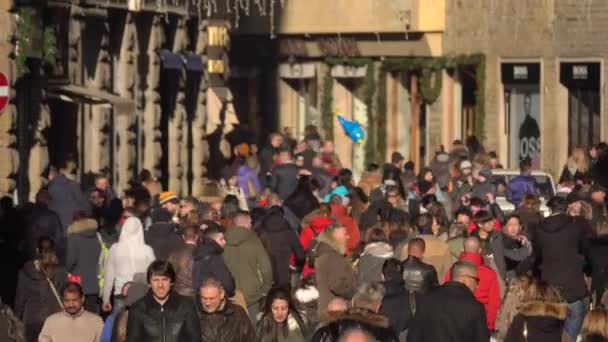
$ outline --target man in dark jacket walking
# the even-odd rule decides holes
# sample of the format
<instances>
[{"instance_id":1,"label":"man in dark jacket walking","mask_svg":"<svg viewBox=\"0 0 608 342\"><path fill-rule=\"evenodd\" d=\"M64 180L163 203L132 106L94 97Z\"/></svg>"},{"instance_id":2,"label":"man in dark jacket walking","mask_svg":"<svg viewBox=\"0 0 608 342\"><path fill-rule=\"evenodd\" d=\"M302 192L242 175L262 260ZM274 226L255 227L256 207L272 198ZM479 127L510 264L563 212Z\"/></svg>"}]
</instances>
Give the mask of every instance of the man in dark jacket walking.
<instances>
[{"instance_id":1,"label":"man in dark jacket walking","mask_svg":"<svg viewBox=\"0 0 608 342\"><path fill-rule=\"evenodd\" d=\"M87 200L84 196L79 184L65 176L70 172L69 162L64 160L58 167L58 171L51 179L48 186L48 190L51 199L49 203L49 208L58 214L60 220L63 227L66 228L72 221L74 214L79 211L83 211L87 212L90 209Z\"/></svg>"},{"instance_id":2,"label":"man in dark jacket walking","mask_svg":"<svg viewBox=\"0 0 608 342\"><path fill-rule=\"evenodd\" d=\"M476 266L465 261L458 261L452 268L451 274L452 280L435 290L431 296L422 297L408 333L408 341L425 342L459 342L463 341L472 342L490 342L490 335L486 325L486 319L483 305L475 299L473 292L479 281L477 274Z\"/></svg>"},{"instance_id":3,"label":"man in dark jacket walking","mask_svg":"<svg viewBox=\"0 0 608 342\"><path fill-rule=\"evenodd\" d=\"M383 300L380 310L380 313L387 317L393 330L398 334L401 341L405 341L410 324L416 311L416 304L419 294L407 291L401 274L401 263L396 259L389 259L384 262L382 269L383 285L386 291Z\"/></svg>"},{"instance_id":4,"label":"man in dark jacket walking","mask_svg":"<svg viewBox=\"0 0 608 342\"><path fill-rule=\"evenodd\" d=\"M564 330L574 341L580 331L585 313L585 299L587 293L584 270L590 258L589 247L589 242L580 226L575 223L574 219L566 214L568 206L567 200L559 197L554 197L547 203L552 213L536 230L534 240L538 266L542 279L546 281L551 285L561 289L563 297L568 303L568 312L565 323Z\"/></svg>"},{"instance_id":5,"label":"man in dark jacket walking","mask_svg":"<svg viewBox=\"0 0 608 342\"><path fill-rule=\"evenodd\" d=\"M411 292L427 292L438 285L438 275L436 269L432 265L424 263L422 260L425 250L425 241L420 238L414 238L408 244L408 258L403 261L401 267L406 289Z\"/></svg>"},{"instance_id":6,"label":"man in dark jacket walking","mask_svg":"<svg viewBox=\"0 0 608 342\"><path fill-rule=\"evenodd\" d=\"M290 228L288 223L283 217L283 211L281 207L276 206L269 209L269 211L262 221L261 225L259 228L259 234L264 245L269 254L273 272L273 277L274 285L284 287L289 286L291 273L290 268L290 255L294 255L296 265L302 266L306 257L303 249L295 232Z\"/></svg>"},{"instance_id":7,"label":"man in dark jacket walking","mask_svg":"<svg viewBox=\"0 0 608 342\"><path fill-rule=\"evenodd\" d=\"M35 203L29 211L23 216L25 225L25 229L26 255L28 259L36 257L36 246L39 239L44 236L51 238L55 244L58 256L60 260L64 260L65 253L65 229L57 213L49 209L49 204L51 200L49 192L42 188L36 195Z\"/></svg>"},{"instance_id":8,"label":"man in dark jacket walking","mask_svg":"<svg viewBox=\"0 0 608 342\"><path fill-rule=\"evenodd\" d=\"M224 235L224 229L220 226L210 226L203 232L203 242L194 250L193 254L194 262L192 270L192 284L195 292L199 289L204 280L208 278L212 278L220 281L228 297L234 296L235 292L235 281L222 256L226 242Z\"/></svg>"},{"instance_id":9,"label":"man in dark jacket walking","mask_svg":"<svg viewBox=\"0 0 608 342\"><path fill-rule=\"evenodd\" d=\"M98 268L99 256L101 252L101 238L97 232L98 224L94 219L86 218L74 222L69 228L70 235L68 237L67 249L66 270L71 274L80 278L84 296L84 308L90 312L97 313L98 309L99 294L100 292L97 272Z\"/></svg>"},{"instance_id":10,"label":"man in dark jacket walking","mask_svg":"<svg viewBox=\"0 0 608 342\"><path fill-rule=\"evenodd\" d=\"M199 304L199 312L201 332L203 342L211 341L234 342L249 342L256 341L256 332L244 309L227 299L221 282L213 278L208 278L202 283L198 294L200 299Z\"/></svg>"},{"instance_id":11,"label":"man in dark jacket walking","mask_svg":"<svg viewBox=\"0 0 608 342\"><path fill-rule=\"evenodd\" d=\"M343 333L355 328L359 328L380 342L398 342L399 340L394 330L391 328L389 319L382 314L378 313L383 301L385 290L382 285L375 283L363 283L357 289L352 301L352 308L342 312L330 313L325 325L321 326L313 335L311 339L312 342L326 342L341 341L343 337Z\"/></svg>"},{"instance_id":12,"label":"man in dark jacket walking","mask_svg":"<svg viewBox=\"0 0 608 342\"><path fill-rule=\"evenodd\" d=\"M183 296L194 298L196 292L195 291L192 283L194 258L193 253L197 246L199 228L196 226L188 226L184 228L182 233L183 243L179 248L170 255L169 260L176 272L176 281L173 289L179 294Z\"/></svg>"},{"instance_id":13,"label":"man in dark jacket walking","mask_svg":"<svg viewBox=\"0 0 608 342\"><path fill-rule=\"evenodd\" d=\"M279 133L272 133L269 138L269 145L262 148L259 154L260 168L261 166L260 174L260 178L265 182L267 173L271 172L274 165L274 158L278 153L280 148L283 144L284 140L282 135Z\"/></svg>"},{"instance_id":14,"label":"man in dark jacket walking","mask_svg":"<svg viewBox=\"0 0 608 342\"><path fill-rule=\"evenodd\" d=\"M127 342L201 342L200 324L194 303L171 290L175 281L175 271L169 262L157 260L148 267L147 274L147 279L150 286L150 291L130 308L127 326Z\"/></svg>"},{"instance_id":15,"label":"man in dark jacket walking","mask_svg":"<svg viewBox=\"0 0 608 342\"><path fill-rule=\"evenodd\" d=\"M149 229L149 230L144 233L145 243L153 249L155 256L157 260L167 260L172 252L178 249L182 245L182 240L179 234L177 225L172 220L173 215L166 208L158 208L152 212L152 224Z\"/></svg>"},{"instance_id":16,"label":"man in dark jacket walking","mask_svg":"<svg viewBox=\"0 0 608 342\"><path fill-rule=\"evenodd\" d=\"M298 185L298 167L293 160L291 151L287 150L282 150L279 155L280 164L276 166L272 169L269 187L273 192L277 193L282 200L287 199L291 195Z\"/></svg>"}]
</instances>

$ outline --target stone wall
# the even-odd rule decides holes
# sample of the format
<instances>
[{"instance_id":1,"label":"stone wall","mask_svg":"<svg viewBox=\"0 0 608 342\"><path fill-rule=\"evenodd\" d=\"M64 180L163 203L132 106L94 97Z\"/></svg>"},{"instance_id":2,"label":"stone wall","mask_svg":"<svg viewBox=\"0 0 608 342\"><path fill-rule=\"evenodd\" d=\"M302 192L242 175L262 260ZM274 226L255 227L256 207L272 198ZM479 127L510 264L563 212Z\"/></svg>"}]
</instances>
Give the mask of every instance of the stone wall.
<instances>
[{"instance_id":1,"label":"stone wall","mask_svg":"<svg viewBox=\"0 0 608 342\"><path fill-rule=\"evenodd\" d=\"M500 70L500 61L521 60L541 63L541 162L543 168L556 175L567 157L568 151L568 121L564 88L559 82L559 61L565 59L604 61L608 53L608 47L604 44L608 36L608 2L565 0L448 0L446 6L446 29L444 39L444 54L451 55L481 53L486 54L485 113L486 148L498 151L506 159L506 138L501 116L503 103ZM606 139L608 132L607 123L602 114L602 138ZM601 87L602 109L607 105L604 87ZM608 76L604 67L603 78Z\"/></svg>"}]
</instances>

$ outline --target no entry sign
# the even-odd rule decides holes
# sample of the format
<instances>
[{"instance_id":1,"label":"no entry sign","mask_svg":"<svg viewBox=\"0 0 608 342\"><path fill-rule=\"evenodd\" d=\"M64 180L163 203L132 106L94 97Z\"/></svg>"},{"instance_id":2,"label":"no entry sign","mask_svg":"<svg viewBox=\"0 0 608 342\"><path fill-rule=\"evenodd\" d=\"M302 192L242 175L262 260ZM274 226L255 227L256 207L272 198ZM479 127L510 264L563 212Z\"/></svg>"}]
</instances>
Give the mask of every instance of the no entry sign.
<instances>
[{"instance_id":1,"label":"no entry sign","mask_svg":"<svg viewBox=\"0 0 608 342\"><path fill-rule=\"evenodd\" d=\"M9 101L9 84L8 79L4 74L0 72L0 113L4 111Z\"/></svg>"}]
</instances>

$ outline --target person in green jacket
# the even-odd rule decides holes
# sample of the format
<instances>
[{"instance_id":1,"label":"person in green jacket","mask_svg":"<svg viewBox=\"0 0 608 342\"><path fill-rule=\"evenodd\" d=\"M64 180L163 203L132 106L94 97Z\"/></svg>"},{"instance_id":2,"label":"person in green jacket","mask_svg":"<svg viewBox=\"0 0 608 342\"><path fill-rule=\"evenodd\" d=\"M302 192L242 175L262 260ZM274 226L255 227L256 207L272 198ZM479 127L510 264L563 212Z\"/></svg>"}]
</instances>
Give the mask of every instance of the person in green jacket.
<instances>
[{"instance_id":1,"label":"person in green jacket","mask_svg":"<svg viewBox=\"0 0 608 342\"><path fill-rule=\"evenodd\" d=\"M458 258L463 251L463 244L466 239L466 232L467 226L463 224L459 223L453 223L450 227L448 233L448 240L447 242L449 246L451 255L454 262L458 261Z\"/></svg>"},{"instance_id":2,"label":"person in green jacket","mask_svg":"<svg viewBox=\"0 0 608 342\"><path fill-rule=\"evenodd\" d=\"M234 218L234 226L228 228L225 234L226 244L223 255L225 263L235 280L237 289L242 292L246 303L249 316L255 325L259 311L260 303L272 286L273 280L271 263L268 255L261 241L258 237L251 229L251 218L247 212L240 212Z\"/></svg>"},{"instance_id":3,"label":"person in green jacket","mask_svg":"<svg viewBox=\"0 0 608 342\"><path fill-rule=\"evenodd\" d=\"M304 342L307 329L305 318L302 316L288 290L281 287L275 287L270 290L267 296L262 314L258 324L258 332L259 342Z\"/></svg>"}]
</instances>

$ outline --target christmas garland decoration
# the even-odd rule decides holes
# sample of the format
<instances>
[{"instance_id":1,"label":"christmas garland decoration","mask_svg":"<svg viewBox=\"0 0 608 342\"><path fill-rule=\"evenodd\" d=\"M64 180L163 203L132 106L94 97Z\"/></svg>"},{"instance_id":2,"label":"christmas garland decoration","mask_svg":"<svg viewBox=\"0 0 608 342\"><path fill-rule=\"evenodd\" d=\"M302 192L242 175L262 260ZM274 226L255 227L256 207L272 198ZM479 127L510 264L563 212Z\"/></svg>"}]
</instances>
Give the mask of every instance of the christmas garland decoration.
<instances>
[{"instance_id":1,"label":"christmas garland decoration","mask_svg":"<svg viewBox=\"0 0 608 342\"><path fill-rule=\"evenodd\" d=\"M323 82L323 91L321 105L322 125L325 135L325 139L333 141L333 130L334 132L333 124L334 120L333 115L334 115L333 110L333 78L331 74L331 67L328 67Z\"/></svg>"},{"instance_id":2,"label":"christmas garland decoration","mask_svg":"<svg viewBox=\"0 0 608 342\"><path fill-rule=\"evenodd\" d=\"M485 138L485 56L479 54L451 57L444 56L436 58L414 57L392 58L387 59L382 62L377 80L375 78L374 61L370 58L357 57L353 58L326 58L328 69L324 77L324 86L321 106L323 127L325 131L327 139L333 139L334 112L333 107L333 78L331 74L331 68L336 65L359 67L367 66L364 88L364 101L367 107L368 126L366 132L365 161L366 165L372 162L382 163L387 149L386 133L387 115L387 74L393 72L415 72L419 74L419 87L421 95L427 104L433 104L439 97L442 90L442 71L457 69L463 66L475 65L476 71L476 78L477 90L475 94L476 100L476 119L475 134L482 142ZM375 96L376 106L373 106Z\"/></svg>"},{"instance_id":3,"label":"christmas garland decoration","mask_svg":"<svg viewBox=\"0 0 608 342\"><path fill-rule=\"evenodd\" d=\"M476 68L476 78L477 90L475 94L476 100L476 119L475 134L482 142L485 138L485 56L479 54L474 55L465 55L453 57L424 58L420 57L391 58L384 61L381 67L381 75L379 79L378 104L378 127L386 127L386 75L390 72L416 72L420 74L419 81L419 88L422 96L426 103L431 104L435 102L441 94L442 86L442 81L441 72L445 69L456 69L463 66L474 65ZM385 151L386 147L385 134L378 134L378 138L377 145L378 151ZM430 83L434 78L434 86Z\"/></svg>"}]
</instances>

